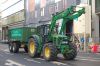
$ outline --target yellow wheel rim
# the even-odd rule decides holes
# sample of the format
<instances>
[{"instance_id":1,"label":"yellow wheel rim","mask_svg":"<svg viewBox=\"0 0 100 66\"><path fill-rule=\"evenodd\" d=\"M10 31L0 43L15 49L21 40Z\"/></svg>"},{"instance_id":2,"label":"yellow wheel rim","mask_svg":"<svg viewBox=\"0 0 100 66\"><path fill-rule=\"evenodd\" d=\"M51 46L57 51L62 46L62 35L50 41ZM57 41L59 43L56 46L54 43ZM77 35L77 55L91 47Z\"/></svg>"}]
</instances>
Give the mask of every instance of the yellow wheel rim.
<instances>
[{"instance_id":1,"label":"yellow wheel rim","mask_svg":"<svg viewBox=\"0 0 100 66\"><path fill-rule=\"evenodd\" d=\"M35 44L36 43L32 42L30 44L30 52L33 54L35 51Z\"/></svg>"},{"instance_id":2,"label":"yellow wheel rim","mask_svg":"<svg viewBox=\"0 0 100 66\"><path fill-rule=\"evenodd\" d=\"M48 58L50 57L50 49L51 48L47 47L45 49L45 57Z\"/></svg>"}]
</instances>

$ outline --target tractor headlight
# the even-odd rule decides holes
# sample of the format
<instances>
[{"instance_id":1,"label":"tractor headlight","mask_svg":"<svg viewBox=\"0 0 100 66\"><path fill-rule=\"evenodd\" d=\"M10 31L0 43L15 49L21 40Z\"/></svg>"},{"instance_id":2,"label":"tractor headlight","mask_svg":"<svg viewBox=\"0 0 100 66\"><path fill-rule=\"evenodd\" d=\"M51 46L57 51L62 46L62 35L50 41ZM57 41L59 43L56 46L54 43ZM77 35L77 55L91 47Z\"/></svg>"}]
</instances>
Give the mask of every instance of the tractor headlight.
<instances>
[{"instance_id":1,"label":"tractor headlight","mask_svg":"<svg viewBox=\"0 0 100 66\"><path fill-rule=\"evenodd\" d=\"M65 41L62 41L62 44L67 44L69 42Z\"/></svg>"}]
</instances>

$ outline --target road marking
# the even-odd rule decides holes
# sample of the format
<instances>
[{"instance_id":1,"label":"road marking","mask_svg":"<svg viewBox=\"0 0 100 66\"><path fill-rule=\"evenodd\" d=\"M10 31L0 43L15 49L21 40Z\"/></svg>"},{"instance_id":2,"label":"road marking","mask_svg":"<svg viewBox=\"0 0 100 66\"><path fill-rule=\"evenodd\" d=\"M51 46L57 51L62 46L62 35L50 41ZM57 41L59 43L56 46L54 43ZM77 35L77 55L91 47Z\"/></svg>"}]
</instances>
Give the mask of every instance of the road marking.
<instances>
[{"instance_id":1,"label":"road marking","mask_svg":"<svg viewBox=\"0 0 100 66\"><path fill-rule=\"evenodd\" d=\"M89 58L88 59L100 60L100 58L97 58L89 57L77 56L77 58L87 58L85 59Z\"/></svg>"},{"instance_id":2,"label":"road marking","mask_svg":"<svg viewBox=\"0 0 100 66\"><path fill-rule=\"evenodd\" d=\"M6 54L13 55L15 54L11 54L7 48L6 50L0 49L2 51Z\"/></svg>"},{"instance_id":3,"label":"road marking","mask_svg":"<svg viewBox=\"0 0 100 66\"><path fill-rule=\"evenodd\" d=\"M46 60L42 58L37 58L35 59L42 60Z\"/></svg>"},{"instance_id":4,"label":"road marking","mask_svg":"<svg viewBox=\"0 0 100 66\"><path fill-rule=\"evenodd\" d=\"M15 55L9 52L4 52L6 54L13 55Z\"/></svg>"},{"instance_id":5,"label":"road marking","mask_svg":"<svg viewBox=\"0 0 100 66\"><path fill-rule=\"evenodd\" d=\"M76 60L81 60L85 61L83 60L88 61L94 61L92 62L96 61L94 62L100 62L100 60L91 59L81 58L76 58Z\"/></svg>"},{"instance_id":6,"label":"road marking","mask_svg":"<svg viewBox=\"0 0 100 66\"><path fill-rule=\"evenodd\" d=\"M61 62L54 61L50 63L52 63L60 66L61 65L65 65L63 66L69 65Z\"/></svg>"},{"instance_id":7,"label":"road marking","mask_svg":"<svg viewBox=\"0 0 100 66\"><path fill-rule=\"evenodd\" d=\"M5 52L9 52L9 50L7 49L3 50L5 49L0 49L1 51Z\"/></svg>"},{"instance_id":8,"label":"road marking","mask_svg":"<svg viewBox=\"0 0 100 66\"><path fill-rule=\"evenodd\" d=\"M5 65L10 66L16 65L17 66L26 66L19 63L12 60L8 60L10 59L6 60L7 62L6 61Z\"/></svg>"},{"instance_id":9,"label":"road marking","mask_svg":"<svg viewBox=\"0 0 100 66\"><path fill-rule=\"evenodd\" d=\"M24 58L24 59L28 61L32 61L38 63L42 63L38 61L32 59Z\"/></svg>"},{"instance_id":10,"label":"road marking","mask_svg":"<svg viewBox=\"0 0 100 66\"><path fill-rule=\"evenodd\" d=\"M5 52L5 54L11 55L15 55L9 52Z\"/></svg>"},{"instance_id":11,"label":"road marking","mask_svg":"<svg viewBox=\"0 0 100 66\"><path fill-rule=\"evenodd\" d=\"M9 52L9 51L10 50L6 49L2 51Z\"/></svg>"},{"instance_id":12,"label":"road marking","mask_svg":"<svg viewBox=\"0 0 100 66\"><path fill-rule=\"evenodd\" d=\"M52 63L58 65L69 65L61 62L55 61L54 61L50 63ZM37 58L35 59L42 60L46 60L42 58Z\"/></svg>"}]
</instances>

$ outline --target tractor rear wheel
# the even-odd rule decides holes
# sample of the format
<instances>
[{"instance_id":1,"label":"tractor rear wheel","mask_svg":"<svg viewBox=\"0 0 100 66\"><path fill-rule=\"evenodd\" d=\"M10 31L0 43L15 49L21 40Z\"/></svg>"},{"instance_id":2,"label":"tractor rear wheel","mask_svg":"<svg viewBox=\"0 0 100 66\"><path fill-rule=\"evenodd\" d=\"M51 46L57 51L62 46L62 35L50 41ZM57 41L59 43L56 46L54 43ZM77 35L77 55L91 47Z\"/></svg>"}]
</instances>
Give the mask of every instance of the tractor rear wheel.
<instances>
[{"instance_id":1,"label":"tractor rear wheel","mask_svg":"<svg viewBox=\"0 0 100 66\"><path fill-rule=\"evenodd\" d=\"M56 60L57 56L57 52L56 45L55 47L52 43L48 43L44 45L43 50L43 56L45 59L45 60L49 61Z\"/></svg>"},{"instance_id":2,"label":"tractor rear wheel","mask_svg":"<svg viewBox=\"0 0 100 66\"><path fill-rule=\"evenodd\" d=\"M63 54L64 58L67 60L72 60L76 58L77 54L77 48L75 44L71 43L69 44L70 52L68 53Z\"/></svg>"},{"instance_id":3,"label":"tractor rear wheel","mask_svg":"<svg viewBox=\"0 0 100 66\"><path fill-rule=\"evenodd\" d=\"M33 57L37 57L41 55L38 53L38 51L39 46L36 40L35 39L37 38L31 38L29 39L28 52L29 56L33 58Z\"/></svg>"}]
</instances>

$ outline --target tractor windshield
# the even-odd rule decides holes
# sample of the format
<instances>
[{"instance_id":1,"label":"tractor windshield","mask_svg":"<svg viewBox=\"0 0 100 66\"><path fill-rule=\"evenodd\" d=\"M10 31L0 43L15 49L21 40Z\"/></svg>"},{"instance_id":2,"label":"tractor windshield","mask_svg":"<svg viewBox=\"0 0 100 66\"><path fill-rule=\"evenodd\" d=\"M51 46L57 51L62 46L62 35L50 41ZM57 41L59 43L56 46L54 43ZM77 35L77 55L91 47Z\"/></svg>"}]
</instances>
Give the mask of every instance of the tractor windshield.
<instances>
[{"instance_id":1,"label":"tractor windshield","mask_svg":"<svg viewBox=\"0 0 100 66\"><path fill-rule=\"evenodd\" d=\"M54 34L58 34L58 25L56 25L54 29Z\"/></svg>"}]
</instances>

